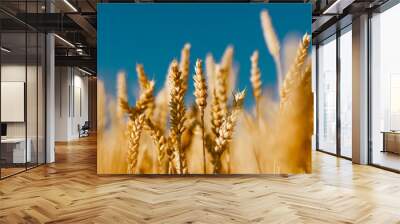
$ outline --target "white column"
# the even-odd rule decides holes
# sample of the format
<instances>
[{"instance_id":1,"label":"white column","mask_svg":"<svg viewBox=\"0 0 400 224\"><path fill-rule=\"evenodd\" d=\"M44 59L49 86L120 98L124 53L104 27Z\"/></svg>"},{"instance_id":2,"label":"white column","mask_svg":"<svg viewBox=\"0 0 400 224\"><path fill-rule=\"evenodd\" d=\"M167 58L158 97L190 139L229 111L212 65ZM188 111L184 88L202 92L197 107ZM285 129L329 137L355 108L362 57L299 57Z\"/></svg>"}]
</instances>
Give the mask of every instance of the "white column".
<instances>
[{"instance_id":1,"label":"white column","mask_svg":"<svg viewBox=\"0 0 400 224\"><path fill-rule=\"evenodd\" d=\"M354 163L361 164L368 164L368 15L362 15L354 19L353 18L352 31L352 71L353 75L352 84L352 93L353 97L352 102L352 159Z\"/></svg>"},{"instance_id":2,"label":"white column","mask_svg":"<svg viewBox=\"0 0 400 224\"><path fill-rule=\"evenodd\" d=\"M51 163L55 161L55 148L54 144L55 122L55 55L54 50L55 46L54 39L54 34L47 34L46 41L47 53L46 51L47 63L46 80L47 84L46 95L47 99L46 118L47 123L46 128L46 140L47 146L46 153L46 163Z\"/></svg>"},{"instance_id":3,"label":"white column","mask_svg":"<svg viewBox=\"0 0 400 224\"><path fill-rule=\"evenodd\" d=\"M55 45L54 34L50 33L46 35L46 80L46 163L51 163L55 162L55 146L54 142L55 128ZM47 12L54 12L54 6L50 1L46 1Z\"/></svg>"}]
</instances>

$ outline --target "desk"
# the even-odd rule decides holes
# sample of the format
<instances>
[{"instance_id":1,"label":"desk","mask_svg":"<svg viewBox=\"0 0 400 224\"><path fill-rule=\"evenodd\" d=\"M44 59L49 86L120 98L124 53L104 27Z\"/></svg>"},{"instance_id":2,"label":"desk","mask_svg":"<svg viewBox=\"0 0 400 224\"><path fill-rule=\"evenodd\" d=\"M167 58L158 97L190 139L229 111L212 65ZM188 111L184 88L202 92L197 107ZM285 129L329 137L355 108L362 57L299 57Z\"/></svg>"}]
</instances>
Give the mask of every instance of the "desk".
<instances>
[{"instance_id":1,"label":"desk","mask_svg":"<svg viewBox=\"0 0 400 224\"><path fill-rule=\"evenodd\" d=\"M25 150L25 138L4 138L6 139L1 139L2 150L1 154L2 158L6 160L6 163L13 163L17 164L22 163L31 162L31 146L32 142L30 138L28 138L26 142L28 143L26 149L26 153Z\"/></svg>"},{"instance_id":2,"label":"desk","mask_svg":"<svg viewBox=\"0 0 400 224\"><path fill-rule=\"evenodd\" d=\"M380 133L384 134L383 135L383 148L382 152L390 152L400 154L400 132L398 131L385 131Z\"/></svg>"}]
</instances>

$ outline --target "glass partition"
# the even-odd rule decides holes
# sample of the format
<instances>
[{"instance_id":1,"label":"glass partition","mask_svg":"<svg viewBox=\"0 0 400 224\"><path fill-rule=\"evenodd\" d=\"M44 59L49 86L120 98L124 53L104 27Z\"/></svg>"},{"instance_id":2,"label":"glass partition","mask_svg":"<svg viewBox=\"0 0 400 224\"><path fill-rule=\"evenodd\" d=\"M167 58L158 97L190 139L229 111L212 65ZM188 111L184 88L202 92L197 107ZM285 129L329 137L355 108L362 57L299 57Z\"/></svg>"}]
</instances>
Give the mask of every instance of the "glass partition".
<instances>
[{"instance_id":1,"label":"glass partition","mask_svg":"<svg viewBox=\"0 0 400 224\"><path fill-rule=\"evenodd\" d=\"M37 108L38 102L37 103L38 93L37 83L38 77L38 69L37 65L38 61L38 51L37 47L38 37L36 32L29 31L26 36L27 38L27 68L26 97L27 125L27 150L30 151L30 159L27 164L28 168L32 167L37 165L37 161L38 155L37 151L38 147L37 135L38 129L38 106Z\"/></svg>"},{"instance_id":2,"label":"glass partition","mask_svg":"<svg viewBox=\"0 0 400 224\"><path fill-rule=\"evenodd\" d=\"M371 20L371 69L371 112L370 116L371 122L371 139L372 143L371 158L371 162L376 165L400 171L400 76L400 65L399 61L400 43L400 34L396 28L400 19L400 3L384 12L374 15Z\"/></svg>"},{"instance_id":3,"label":"glass partition","mask_svg":"<svg viewBox=\"0 0 400 224\"><path fill-rule=\"evenodd\" d=\"M1 33L1 45L2 49L1 64L1 122L2 129L1 146L1 162L2 160L1 172L2 178L26 170L26 162L31 162L31 152L26 140L27 129L26 122L26 92L27 88L26 81L27 70L26 63L27 58L26 45L26 32Z\"/></svg>"},{"instance_id":4,"label":"glass partition","mask_svg":"<svg viewBox=\"0 0 400 224\"><path fill-rule=\"evenodd\" d=\"M0 100L1 141L0 148L0 178L4 178L37 166L45 162L45 65L46 54L45 49L46 40L44 34L29 25L13 17L13 14L6 14L0 11L0 45L1 49L0 64L0 82L1 80L0 91L1 95ZM21 15L26 12L31 13L43 12L44 1L20 1L6 2L0 1L0 7L5 7L10 10L14 10Z\"/></svg>"},{"instance_id":5,"label":"glass partition","mask_svg":"<svg viewBox=\"0 0 400 224\"><path fill-rule=\"evenodd\" d=\"M336 36L334 35L319 45L318 50L318 120L318 149L324 151L331 153L336 153L336 91L336 79L337 75L336 66Z\"/></svg>"},{"instance_id":6,"label":"glass partition","mask_svg":"<svg viewBox=\"0 0 400 224\"><path fill-rule=\"evenodd\" d=\"M341 31L340 42L340 82L340 147L340 155L349 158L353 157L352 156L352 33L351 26L349 26Z\"/></svg>"}]
</instances>

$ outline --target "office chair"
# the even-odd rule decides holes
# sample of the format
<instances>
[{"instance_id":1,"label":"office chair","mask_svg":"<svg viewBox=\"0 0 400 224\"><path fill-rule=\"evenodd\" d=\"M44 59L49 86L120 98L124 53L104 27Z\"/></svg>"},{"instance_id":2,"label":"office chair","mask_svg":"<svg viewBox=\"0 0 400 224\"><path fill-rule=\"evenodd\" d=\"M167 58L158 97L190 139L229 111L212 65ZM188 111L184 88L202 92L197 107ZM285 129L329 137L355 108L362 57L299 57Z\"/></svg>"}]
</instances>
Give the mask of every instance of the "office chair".
<instances>
[{"instance_id":1,"label":"office chair","mask_svg":"<svg viewBox=\"0 0 400 224\"><path fill-rule=\"evenodd\" d=\"M89 136L89 132L90 128L89 121L85 121L84 125L81 128L79 124L78 126L79 136L79 138L84 137L85 137Z\"/></svg>"}]
</instances>

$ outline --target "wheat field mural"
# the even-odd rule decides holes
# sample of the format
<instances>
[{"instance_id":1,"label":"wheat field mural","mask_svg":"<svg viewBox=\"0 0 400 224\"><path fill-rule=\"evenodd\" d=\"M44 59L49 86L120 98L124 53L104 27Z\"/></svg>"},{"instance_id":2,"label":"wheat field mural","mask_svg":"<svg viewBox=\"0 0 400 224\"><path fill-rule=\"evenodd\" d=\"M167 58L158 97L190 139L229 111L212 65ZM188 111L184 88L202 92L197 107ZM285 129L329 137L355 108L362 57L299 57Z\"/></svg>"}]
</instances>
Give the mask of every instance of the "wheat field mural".
<instances>
[{"instance_id":1,"label":"wheat field mural","mask_svg":"<svg viewBox=\"0 0 400 224\"><path fill-rule=\"evenodd\" d=\"M313 131L313 95L311 89L311 62L308 55L310 43L310 37L306 32L287 55L283 57L282 47L273 25L273 20L267 9L259 11L259 22L266 45L264 49L254 49L253 53L247 56L250 69L246 71L250 86L240 89L235 86L238 72L234 65L235 57L235 46L228 45L220 59L216 60L210 53L205 58L192 54L192 43L188 42L182 46L181 52L170 62L162 88L156 89L157 80L146 72L146 67L151 65L137 63L135 78L138 87L136 99L130 99L128 92L133 91L126 80L135 74L120 72L116 77L116 92L114 96L107 92L106 83L100 77L98 81L98 145L97 168L99 174L256 174L269 173L274 174L311 173L311 138ZM259 52L267 50L271 56L276 68L276 74L265 74L259 66L265 62L260 60ZM263 76L276 75L277 94L263 85ZM244 101L252 97L252 105L246 105ZM293 45L293 41L284 43Z\"/></svg>"}]
</instances>

